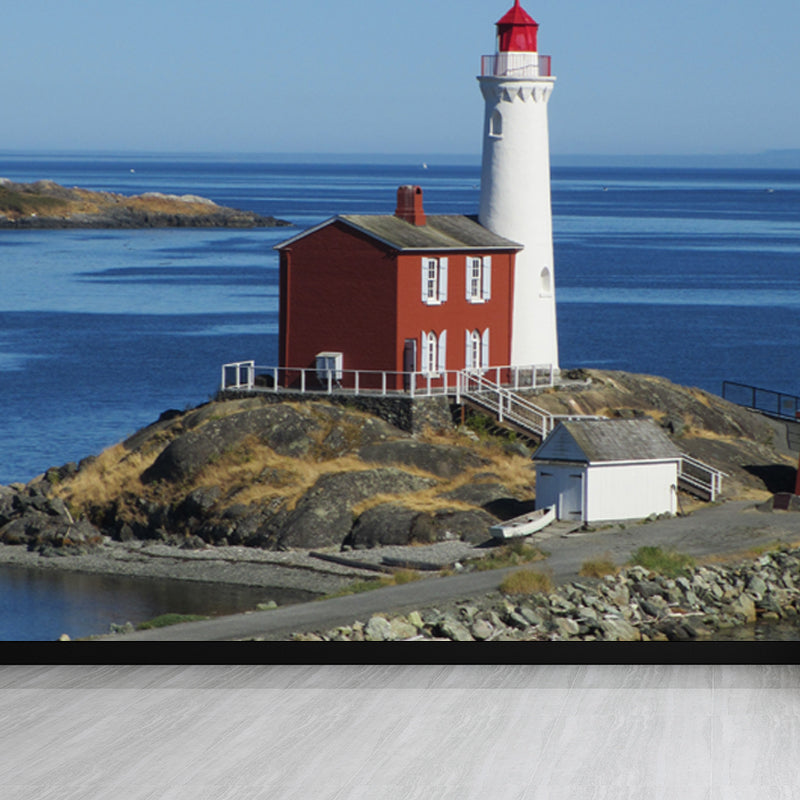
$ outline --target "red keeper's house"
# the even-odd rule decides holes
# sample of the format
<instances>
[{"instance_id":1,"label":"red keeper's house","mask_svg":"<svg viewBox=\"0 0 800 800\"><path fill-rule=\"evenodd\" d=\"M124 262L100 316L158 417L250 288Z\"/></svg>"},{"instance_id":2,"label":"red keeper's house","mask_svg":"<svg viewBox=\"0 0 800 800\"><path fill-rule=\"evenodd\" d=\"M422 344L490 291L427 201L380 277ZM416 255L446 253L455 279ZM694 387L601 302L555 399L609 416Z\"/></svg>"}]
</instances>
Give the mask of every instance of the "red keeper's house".
<instances>
[{"instance_id":1,"label":"red keeper's house","mask_svg":"<svg viewBox=\"0 0 800 800\"><path fill-rule=\"evenodd\" d=\"M416 389L434 380L439 386L455 369L482 371L488 367L510 365L515 255L523 246L493 233L468 215L425 215L420 186L400 186L395 215L338 215L275 246L280 255L279 360L282 386L296 386L306 381L324 383L327 375L344 387L379 388L408 389L412 381Z\"/></svg>"}]
</instances>

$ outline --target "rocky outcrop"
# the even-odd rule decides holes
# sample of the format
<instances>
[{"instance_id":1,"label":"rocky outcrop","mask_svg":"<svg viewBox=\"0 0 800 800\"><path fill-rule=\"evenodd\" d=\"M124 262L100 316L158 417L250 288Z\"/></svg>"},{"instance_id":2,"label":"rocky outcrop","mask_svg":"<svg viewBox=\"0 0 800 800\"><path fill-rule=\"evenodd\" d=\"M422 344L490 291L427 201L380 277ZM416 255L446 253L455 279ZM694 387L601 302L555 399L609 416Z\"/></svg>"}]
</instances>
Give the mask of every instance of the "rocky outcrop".
<instances>
[{"instance_id":1,"label":"rocky outcrop","mask_svg":"<svg viewBox=\"0 0 800 800\"><path fill-rule=\"evenodd\" d=\"M104 537L99 530L85 519L75 520L62 500L57 497L48 496L47 481L27 487L0 487L0 543L12 545L26 545L29 550L35 550L44 555L72 554L86 552L102 543Z\"/></svg>"},{"instance_id":2,"label":"rocky outcrop","mask_svg":"<svg viewBox=\"0 0 800 800\"><path fill-rule=\"evenodd\" d=\"M488 465L489 461L481 458L475 451L465 447L432 444L410 440L385 442L366 446L358 450L358 456L366 462L401 465L418 469L443 478L452 478L469 468Z\"/></svg>"},{"instance_id":3,"label":"rocky outcrop","mask_svg":"<svg viewBox=\"0 0 800 800\"><path fill-rule=\"evenodd\" d=\"M198 430L191 430L179 436L169 444L142 476L145 482L163 480L175 483L193 479L199 472L236 447L248 436L253 436L276 452L285 455L299 457L307 454L312 445L308 435L314 424L313 417L284 404L246 411L210 421Z\"/></svg>"},{"instance_id":4,"label":"rocky outcrop","mask_svg":"<svg viewBox=\"0 0 800 800\"><path fill-rule=\"evenodd\" d=\"M488 529L497 523L497 518L480 509L462 510L417 511L395 503L383 503L367 510L359 516L343 544L345 548L364 549L389 545L429 544L435 542L457 539L475 544L484 542L489 538Z\"/></svg>"},{"instance_id":5,"label":"rocky outcrop","mask_svg":"<svg viewBox=\"0 0 800 800\"><path fill-rule=\"evenodd\" d=\"M87 474L53 471L59 495L70 501L98 528L115 540L158 540L183 547L242 545L279 550L372 547L385 543L434 542L455 539L479 543L489 538L489 527L522 503L517 490L505 489L491 470L494 457L505 463L508 457L501 449L476 445L450 427L452 443L412 435L379 418L354 409L321 401L275 403L272 398L249 397L208 403L186 412L170 411L123 442L115 462L109 465L107 454L86 465ZM110 496L100 489L111 481L121 487ZM486 493L477 488L489 479L494 486ZM482 502L501 504L491 511L481 507ZM524 491L530 493L526 461ZM465 478L474 487L471 493L463 486Z\"/></svg>"},{"instance_id":6,"label":"rocky outcrop","mask_svg":"<svg viewBox=\"0 0 800 800\"><path fill-rule=\"evenodd\" d=\"M67 188L48 180L31 183L16 183L0 177L0 228L29 229L84 228L224 227L247 228L289 226L289 222L272 217L220 206L208 199L192 195L176 195L153 192L131 196L107 192L97 192L76 188Z\"/></svg>"},{"instance_id":7,"label":"rocky outcrop","mask_svg":"<svg viewBox=\"0 0 800 800\"><path fill-rule=\"evenodd\" d=\"M478 598L443 609L420 609L405 615L376 615L366 621L322 632L295 634L293 640L358 641L406 641L439 639L457 641L689 641L713 637L728 628L764 621L795 620L800 616L800 548L771 552L747 563L729 567L707 566L687 570L685 576L669 578L633 566L605 579L573 581L549 593L518 597L496 595Z\"/></svg>"},{"instance_id":8,"label":"rocky outcrop","mask_svg":"<svg viewBox=\"0 0 800 800\"><path fill-rule=\"evenodd\" d=\"M373 397L325 399L267 393L218 399L185 412L170 410L116 447L78 464L49 470L46 477L23 490L38 498L25 513L8 514L9 497L21 497L23 489L0 491L0 535L7 541L41 541L43 520L33 512L68 521L52 504L58 499L101 534L120 540L153 539L185 547L240 545L273 549L364 548L455 540L479 544L488 539L490 526L530 511L535 503L530 451L513 441L455 427L448 398ZM764 490L780 470L795 472L766 442L774 429L755 414L697 390L676 386L661 378L587 370L583 383L537 394L537 403L556 413L652 414L670 430L680 448L728 472L722 489L731 494L741 488ZM348 402L370 402L369 413L350 406ZM94 534L85 529L78 539L88 542ZM74 539L54 529L54 539ZM422 418L431 424L413 433Z\"/></svg>"},{"instance_id":9,"label":"rocky outcrop","mask_svg":"<svg viewBox=\"0 0 800 800\"><path fill-rule=\"evenodd\" d=\"M363 500L382 494L400 494L417 491L434 485L434 480L409 474L393 468L338 473L324 476L307 492L287 518L277 538L278 549L299 548L313 548L342 545L353 526L353 507Z\"/></svg>"}]
</instances>

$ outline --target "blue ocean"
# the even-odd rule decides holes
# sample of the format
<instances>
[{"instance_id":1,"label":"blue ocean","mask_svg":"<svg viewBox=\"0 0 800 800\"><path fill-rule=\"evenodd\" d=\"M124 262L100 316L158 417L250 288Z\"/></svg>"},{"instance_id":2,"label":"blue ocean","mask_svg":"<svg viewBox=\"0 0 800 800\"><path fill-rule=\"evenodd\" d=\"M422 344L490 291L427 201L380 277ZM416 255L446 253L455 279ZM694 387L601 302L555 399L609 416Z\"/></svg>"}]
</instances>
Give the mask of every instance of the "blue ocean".
<instances>
[{"instance_id":1,"label":"blue ocean","mask_svg":"<svg viewBox=\"0 0 800 800\"><path fill-rule=\"evenodd\" d=\"M339 213L393 213L398 184L421 184L429 213L477 213L480 163L406 159L378 163L223 156L130 155L36 156L0 153L0 177L25 182L48 178L64 185L133 194L149 191L202 195L222 204L287 219L298 228L248 230L0 231L0 401L5 415L0 431L0 483L27 481L47 469L94 454L156 419L164 409L189 407L209 399L217 389L223 362L251 359L264 366L277 361L278 259L271 247L296 231ZM720 394L723 380L738 381L800 396L795 344L800 326L800 171L554 166L552 176L557 314L561 367L593 367L651 373ZM0 638L29 638L16 631L11 637L0 622Z\"/></svg>"}]
</instances>

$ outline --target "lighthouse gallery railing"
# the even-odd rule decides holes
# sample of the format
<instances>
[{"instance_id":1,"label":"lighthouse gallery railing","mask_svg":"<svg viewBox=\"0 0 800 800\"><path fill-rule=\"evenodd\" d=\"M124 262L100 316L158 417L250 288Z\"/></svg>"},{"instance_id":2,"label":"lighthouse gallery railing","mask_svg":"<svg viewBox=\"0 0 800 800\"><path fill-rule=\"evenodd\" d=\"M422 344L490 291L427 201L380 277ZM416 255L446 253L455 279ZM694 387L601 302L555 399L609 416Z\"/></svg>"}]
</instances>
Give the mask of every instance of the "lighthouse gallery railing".
<instances>
[{"instance_id":1,"label":"lighthouse gallery railing","mask_svg":"<svg viewBox=\"0 0 800 800\"><path fill-rule=\"evenodd\" d=\"M511 52L492 55L484 55L481 59L481 76L487 76L517 78L528 78L551 77L551 56L526 53L515 53Z\"/></svg>"}]
</instances>

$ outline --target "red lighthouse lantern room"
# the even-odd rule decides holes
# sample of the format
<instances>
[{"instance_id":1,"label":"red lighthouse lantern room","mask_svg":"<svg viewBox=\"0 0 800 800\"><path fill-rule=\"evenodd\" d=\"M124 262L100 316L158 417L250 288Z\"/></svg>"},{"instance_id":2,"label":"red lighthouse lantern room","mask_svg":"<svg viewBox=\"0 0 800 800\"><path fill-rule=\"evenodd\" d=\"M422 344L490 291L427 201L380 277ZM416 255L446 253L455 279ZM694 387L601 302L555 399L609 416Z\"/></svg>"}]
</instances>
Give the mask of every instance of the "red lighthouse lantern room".
<instances>
[{"instance_id":1,"label":"red lighthouse lantern room","mask_svg":"<svg viewBox=\"0 0 800 800\"><path fill-rule=\"evenodd\" d=\"M519 0L515 0L514 6L497 22L498 52L537 52L537 43L538 23L519 5Z\"/></svg>"}]
</instances>

